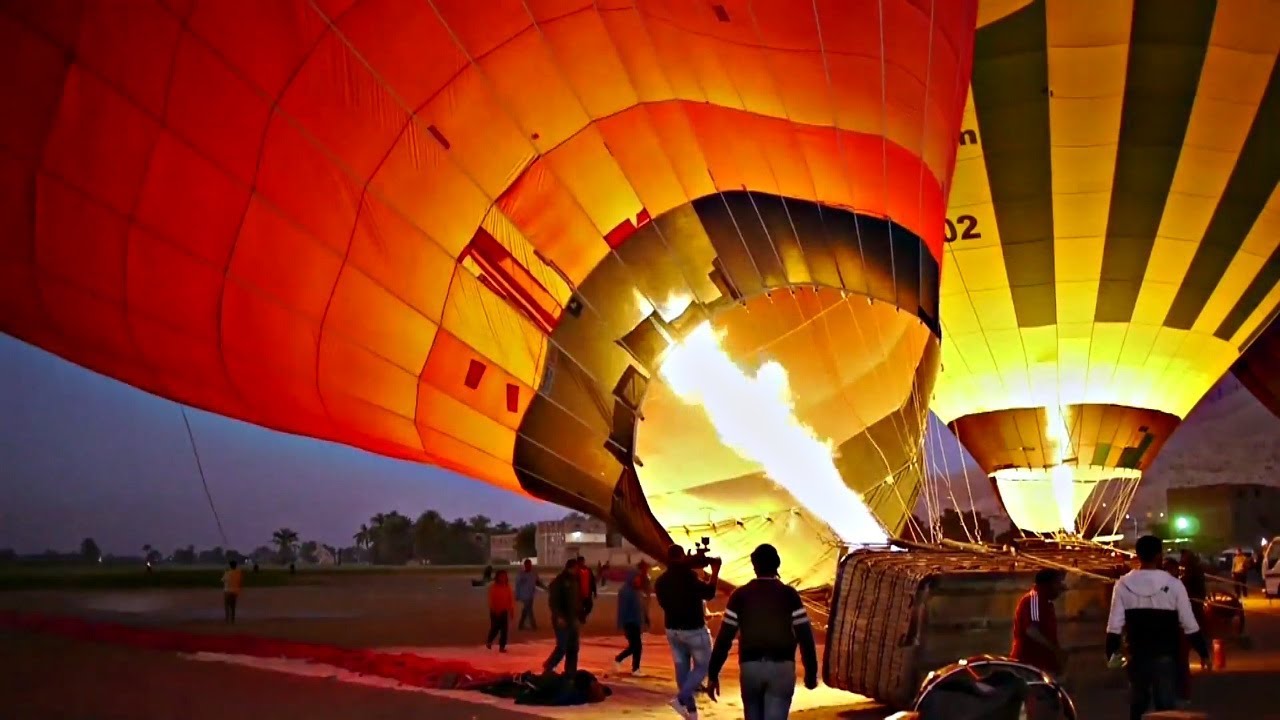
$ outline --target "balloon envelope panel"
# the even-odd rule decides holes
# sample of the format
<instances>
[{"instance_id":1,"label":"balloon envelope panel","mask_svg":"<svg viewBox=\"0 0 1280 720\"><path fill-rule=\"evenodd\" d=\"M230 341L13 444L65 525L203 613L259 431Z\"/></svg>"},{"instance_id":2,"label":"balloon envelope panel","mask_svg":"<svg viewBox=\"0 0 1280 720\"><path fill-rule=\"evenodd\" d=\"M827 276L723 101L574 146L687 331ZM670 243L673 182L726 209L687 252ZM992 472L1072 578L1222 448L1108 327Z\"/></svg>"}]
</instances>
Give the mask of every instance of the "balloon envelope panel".
<instances>
[{"instance_id":1,"label":"balloon envelope panel","mask_svg":"<svg viewBox=\"0 0 1280 720\"><path fill-rule=\"evenodd\" d=\"M1270 326L1260 333L1233 367L1232 371L1241 382L1259 401L1280 418L1280 325L1273 321Z\"/></svg>"}]
</instances>

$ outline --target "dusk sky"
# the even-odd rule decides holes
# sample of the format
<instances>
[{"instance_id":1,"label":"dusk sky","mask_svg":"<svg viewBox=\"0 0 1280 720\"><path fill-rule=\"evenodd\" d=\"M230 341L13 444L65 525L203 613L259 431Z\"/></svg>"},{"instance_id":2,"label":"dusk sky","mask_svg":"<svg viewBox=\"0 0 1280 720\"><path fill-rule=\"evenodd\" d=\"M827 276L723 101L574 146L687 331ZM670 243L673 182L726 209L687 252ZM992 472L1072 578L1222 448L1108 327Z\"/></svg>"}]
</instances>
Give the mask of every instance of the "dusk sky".
<instances>
[{"instance_id":1,"label":"dusk sky","mask_svg":"<svg viewBox=\"0 0 1280 720\"><path fill-rule=\"evenodd\" d=\"M190 543L202 548L222 543L205 498L178 405L81 368L0 333L0 391L5 410L0 416L0 487L8 488L0 510L0 546L27 552L75 549L82 537L93 537L107 553L134 553L146 542L166 551ZM197 410L188 411L214 500L231 546L244 552L269 541L272 529L288 525L305 539L347 545L358 524L376 512L394 509L412 517L432 508L449 517L483 514L512 524L564 516L567 510L524 498L438 468L373 455L353 448L272 431ZM961 453L953 435L941 428L949 469L959 469Z\"/></svg>"},{"instance_id":2,"label":"dusk sky","mask_svg":"<svg viewBox=\"0 0 1280 720\"><path fill-rule=\"evenodd\" d=\"M0 333L0 472L4 501L0 503L0 546L27 552L74 549L83 537L94 537L106 553L136 553L145 542L167 551L191 543L201 548L222 544L205 498L178 405L78 367ZM565 509L517 496L438 468L385 458L344 446L275 432L201 411L188 410L213 497L232 547L245 552L268 542L273 529L288 525L304 538L346 546L358 525L376 512L395 510L412 517L433 508L447 517L483 515L514 524L563 516ZM953 475L968 461L971 479L982 478L949 431L933 427L944 455L937 458ZM972 484L979 509L994 512L994 501L984 481ZM960 506L969 504L963 487L955 487ZM1195 441L1180 432L1173 442Z\"/></svg>"},{"instance_id":3,"label":"dusk sky","mask_svg":"<svg viewBox=\"0 0 1280 720\"><path fill-rule=\"evenodd\" d=\"M82 537L93 537L106 553L136 553L145 542L167 551L191 543L203 548L221 544L213 516L205 499L178 405L78 367L0 333L0 487L5 489L0 508L0 546L27 552L76 549ZM304 538L348 546L359 523L376 512L396 510L412 517L433 508L447 517L481 515L514 523L563 517L565 509L524 498L437 468L385 458L344 446L283 434L196 410L188 411L213 497L231 546L245 552L268 542L273 529L289 525Z\"/></svg>"}]
</instances>

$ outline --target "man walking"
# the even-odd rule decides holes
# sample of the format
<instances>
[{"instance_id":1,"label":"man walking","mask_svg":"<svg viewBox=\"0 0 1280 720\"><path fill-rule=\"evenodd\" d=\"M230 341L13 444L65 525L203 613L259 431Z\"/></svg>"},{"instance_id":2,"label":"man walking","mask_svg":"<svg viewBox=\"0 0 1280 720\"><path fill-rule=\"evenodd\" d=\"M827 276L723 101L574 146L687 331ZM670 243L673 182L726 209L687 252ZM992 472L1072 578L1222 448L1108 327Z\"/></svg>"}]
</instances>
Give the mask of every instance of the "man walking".
<instances>
[{"instance_id":1,"label":"man walking","mask_svg":"<svg viewBox=\"0 0 1280 720\"><path fill-rule=\"evenodd\" d=\"M1036 573L1033 586L1019 601L1015 609L1012 645L1009 657L1037 668L1058 679L1065 670L1066 656L1058 641L1055 600L1059 597L1063 589L1063 575L1059 570L1045 568Z\"/></svg>"},{"instance_id":2,"label":"man walking","mask_svg":"<svg viewBox=\"0 0 1280 720\"><path fill-rule=\"evenodd\" d=\"M696 720L698 713L694 695L707 675L711 652L711 637L705 621L705 601L714 599L721 563L719 558L706 558L712 569L710 580L704 581L696 573L696 565L703 561L688 557L682 547L673 544L668 550L668 568L655 583L655 594L664 613L667 638L672 652L678 688L677 697L671 701L672 708L687 720Z\"/></svg>"},{"instance_id":3,"label":"man walking","mask_svg":"<svg viewBox=\"0 0 1280 720\"><path fill-rule=\"evenodd\" d=\"M537 625L534 610L534 601L537 587L546 588L539 578L531 560L526 559L523 564L523 569L516 579L514 591L516 600L521 606L521 611L517 629L522 630L526 629L537 630Z\"/></svg>"},{"instance_id":4,"label":"man walking","mask_svg":"<svg viewBox=\"0 0 1280 720\"><path fill-rule=\"evenodd\" d=\"M709 670L709 689L713 699L719 691L718 675L726 660L735 637L740 634L738 646L742 696L745 720L784 720L788 717L796 682L795 654L798 645L803 663L805 688L817 688L817 662L816 645L810 621L798 591L779 580L780 557L773 545L761 544L750 555L756 579L737 589L730 597L715 643Z\"/></svg>"},{"instance_id":5,"label":"man walking","mask_svg":"<svg viewBox=\"0 0 1280 720\"><path fill-rule=\"evenodd\" d=\"M566 562L565 569L552 581L548 590L549 606L555 634L556 646L544 663L544 670L551 673L563 659L565 675L576 674L580 642L579 627L580 604L579 599L579 577L577 571L577 560L572 558Z\"/></svg>"},{"instance_id":6,"label":"man walking","mask_svg":"<svg viewBox=\"0 0 1280 720\"><path fill-rule=\"evenodd\" d=\"M228 564L228 569L224 572L222 579L224 594L224 622L231 624L235 624L238 599L242 589L243 572L238 568L238 564L235 559L231 559Z\"/></svg>"},{"instance_id":7,"label":"man walking","mask_svg":"<svg viewBox=\"0 0 1280 720\"><path fill-rule=\"evenodd\" d=\"M1121 648L1123 632L1128 641L1129 657L1127 668L1131 692L1130 705L1130 720L1140 720L1151 704L1157 711L1176 709L1176 664L1181 636L1185 633L1187 641L1200 656L1202 668L1209 668L1208 648L1193 613L1186 589L1183 584L1162 569L1162 540L1154 536L1144 536L1137 541L1136 550L1141 566L1120 578L1115 584L1107 627L1106 654L1109 661Z\"/></svg>"},{"instance_id":8,"label":"man walking","mask_svg":"<svg viewBox=\"0 0 1280 720\"><path fill-rule=\"evenodd\" d=\"M641 665L643 642L642 631L648 624L643 602L644 580L640 575L638 570L632 570L623 582L617 597L617 623L627 641L627 647L615 657L614 674L620 674L623 670L623 660L631 658L631 674L638 677L642 676Z\"/></svg>"}]
</instances>

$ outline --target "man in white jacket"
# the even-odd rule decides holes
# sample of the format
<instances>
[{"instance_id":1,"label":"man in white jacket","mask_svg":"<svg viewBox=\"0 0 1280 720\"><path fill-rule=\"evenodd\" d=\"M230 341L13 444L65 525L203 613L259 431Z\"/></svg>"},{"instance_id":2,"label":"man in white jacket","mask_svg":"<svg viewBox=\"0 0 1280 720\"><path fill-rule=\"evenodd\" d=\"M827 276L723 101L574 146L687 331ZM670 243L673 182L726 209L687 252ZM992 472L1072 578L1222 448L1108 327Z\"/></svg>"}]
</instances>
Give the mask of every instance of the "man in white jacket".
<instances>
[{"instance_id":1,"label":"man in white jacket","mask_svg":"<svg viewBox=\"0 0 1280 720\"><path fill-rule=\"evenodd\" d=\"M1129 661L1127 667L1131 691L1130 719L1140 720L1151 704L1156 711L1176 709L1177 701L1175 686L1180 641L1182 633L1201 657L1202 667L1208 667L1208 648L1193 613L1186 589L1180 581L1161 569L1163 540L1154 536L1144 536L1137 541L1136 550L1141 566L1120 578L1114 588L1107 628L1106 651L1108 660L1120 650L1123 636L1128 640Z\"/></svg>"}]
</instances>

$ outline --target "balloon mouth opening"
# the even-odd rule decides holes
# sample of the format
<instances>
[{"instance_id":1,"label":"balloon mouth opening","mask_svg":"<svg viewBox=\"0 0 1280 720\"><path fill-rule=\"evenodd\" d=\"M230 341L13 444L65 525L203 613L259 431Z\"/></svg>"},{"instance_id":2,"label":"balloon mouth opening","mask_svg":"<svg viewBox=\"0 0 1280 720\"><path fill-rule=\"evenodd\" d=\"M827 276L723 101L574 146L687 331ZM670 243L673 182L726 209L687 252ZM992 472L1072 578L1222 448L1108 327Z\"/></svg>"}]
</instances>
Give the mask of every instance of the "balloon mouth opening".
<instances>
[{"instance_id":1,"label":"balloon mouth opening","mask_svg":"<svg viewBox=\"0 0 1280 720\"><path fill-rule=\"evenodd\" d=\"M839 288L807 285L756 293L743 298L723 296L707 301L677 296L638 300L630 329L616 341L649 376L642 395L637 398L633 442L636 477L654 518L679 543L708 537L726 560L723 576L732 583L753 577L746 557L759 543L772 543L784 554L783 580L807 588L830 583L838 559L846 549L884 546L910 514L918 497L913 475L902 475L901 462L922 439L900 415L909 411L924 362L932 362L932 331L914 314Z\"/></svg>"},{"instance_id":2,"label":"balloon mouth opening","mask_svg":"<svg viewBox=\"0 0 1280 720\"><path fill-rule=\"evenodd\" d=\"M1098 535L1112 535L1122 529L1125 515L1143 474L1142 470L1078 464L1067 462L1042 468L1016 467L997 469L991 476L1007 512L1016 527L1024 531L1040 533L1061 533L1091 537Z\"/></svg>"}]
</instances>

